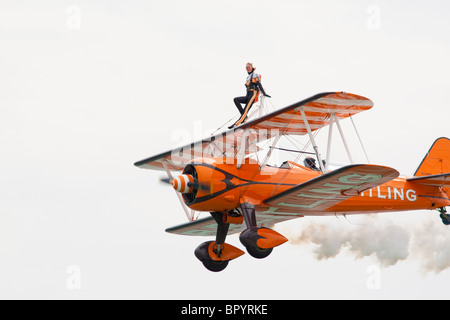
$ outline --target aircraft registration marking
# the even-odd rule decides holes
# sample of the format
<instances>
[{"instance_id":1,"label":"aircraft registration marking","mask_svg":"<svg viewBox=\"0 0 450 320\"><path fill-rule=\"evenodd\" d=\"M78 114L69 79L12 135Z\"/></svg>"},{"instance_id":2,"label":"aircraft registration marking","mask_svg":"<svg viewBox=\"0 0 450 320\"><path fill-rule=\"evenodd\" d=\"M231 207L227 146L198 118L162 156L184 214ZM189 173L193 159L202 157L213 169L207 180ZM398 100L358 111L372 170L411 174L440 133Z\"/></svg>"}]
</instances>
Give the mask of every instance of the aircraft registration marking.
<instances>
[{"instance_id":1,"label":"aircraft registration marking","mask_svg":"<svg viewBox=\"0 0 450 320\"><path fill-rule=\"evenodd\" d=\"M383 175L373 174L367 174L351 173L351 174L340 176L336 179L336 183L325 182L318 185L314 184L309 188L302 189L301 192L287 197L288 202L285 200L277 203L277 206L282 206L299 208L304 209L315 209L324 205L328 207L340 201L357 194L359 189L365 189L364 186L377 181L383 178ZM350 192L356 189L356 193ZM292 198L293 195L296 198Z\"/></svg>"},{"instance_id":2,"label":"aircraft registration marking","mask_svg":"<svg viewBox=\"0 0 450 320\"><path fill-rule=\"evenodd\" d=\"M271 207L271 214L303 214L309 211L324 211L343 201L355 196L364 196L363 192L368 191L373 193L372 189L381 186L391 180L397 178L399 174L397 170L385 166L369 165L349 165L300 184L293 188L289 189L266 200L265 203ZM414 200L414 191L405 191L403 193L403 199L407 193L406 200ZM391 189L391 197L401 198L402 191ZM384 185L381 190L386 190Z\"/></svg>"}]
</instances>

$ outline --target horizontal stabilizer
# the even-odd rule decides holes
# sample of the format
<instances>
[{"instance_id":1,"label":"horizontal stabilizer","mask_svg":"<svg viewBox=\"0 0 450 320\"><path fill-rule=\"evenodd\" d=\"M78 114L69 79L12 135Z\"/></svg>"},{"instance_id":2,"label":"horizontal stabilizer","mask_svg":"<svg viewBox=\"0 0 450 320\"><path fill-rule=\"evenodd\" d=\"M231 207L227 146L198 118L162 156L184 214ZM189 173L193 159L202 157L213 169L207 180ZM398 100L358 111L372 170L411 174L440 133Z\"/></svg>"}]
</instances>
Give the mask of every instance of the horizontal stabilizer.
<instances>
[{"instance_id":1,"label":"horizontal stabilizer","mask_svg":"<svg viewBox=\"0 0 450 320\"><path fill-rule=\"evenodd\" d=\"M335 205L364 191L380 185L398 177L399 172L392 168L376 165L350 165L320 176L278 194L263 201L274 209L271 210L279 213L296 211L300 212L323 211L330 208Z\"/></svg>"},{"instance_id":2,"label":"horizontal stabilizer","mask_svg":"<svg viewBox=\"0 0 450 320\"><path fill-rule=\"evenodd\" d=\"M418 177L408 178L407 181L419 184L431 186L442 187L446 187L444 186L450 187L450 173L444 173L446 174L441 174L424 176Z\"/></svg>"}]
</instances>

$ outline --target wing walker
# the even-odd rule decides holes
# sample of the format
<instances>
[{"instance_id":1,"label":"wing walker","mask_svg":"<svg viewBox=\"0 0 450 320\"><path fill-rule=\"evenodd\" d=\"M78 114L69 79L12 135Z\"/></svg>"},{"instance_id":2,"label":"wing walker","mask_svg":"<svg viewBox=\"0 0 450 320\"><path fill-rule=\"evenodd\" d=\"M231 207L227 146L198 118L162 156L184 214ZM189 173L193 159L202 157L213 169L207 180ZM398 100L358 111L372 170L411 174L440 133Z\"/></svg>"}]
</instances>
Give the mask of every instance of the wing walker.
<instances>
[{"instance_id":1,"label":"wing walker","mask_svg":"<svg viewBox=\"0 0 450 320\"><path fill-rule=\"evenodd\" d=\"M340 122L356 114L373 108L372 101L362 96L343 92L325 92L267 114L261 114L233 128L199 141L151 157L135 163L138 168L166 171L168 178L161 180L173 186L189 221L183 224L166 229L169 233L191 236L208 236L216 239L201 243L195 250L195 255L209 271L221 271L233 260L244 254L242 250L225 242L228 234L240 233L239 240L249 254L258 259L267 257L275 247L287 241L285 237L271 228L276 223L306 216L342 215L419 210L437 210L444 224L450 224L450 217L446 212L446 206L450 206L450 139L442 137L434 142L412 177L401 176L397 170L386 166L371 164L355 164L343 134ZM291 150L302 156L308 155L302 165L294 161L286 161L280 166L272 166L267 164L274 150L283 149L277 146L281 137L307 136L313 151ZM333 170L329 166L333 129L336 125L348 154L350 164ZM328 142L325 158L320 152L315 140L315 132L328 126ZM209 212L208 217L198 218L199 212ZM267 150L260 147L263 142L269 146Z\"/></svg>"}]
</instances>

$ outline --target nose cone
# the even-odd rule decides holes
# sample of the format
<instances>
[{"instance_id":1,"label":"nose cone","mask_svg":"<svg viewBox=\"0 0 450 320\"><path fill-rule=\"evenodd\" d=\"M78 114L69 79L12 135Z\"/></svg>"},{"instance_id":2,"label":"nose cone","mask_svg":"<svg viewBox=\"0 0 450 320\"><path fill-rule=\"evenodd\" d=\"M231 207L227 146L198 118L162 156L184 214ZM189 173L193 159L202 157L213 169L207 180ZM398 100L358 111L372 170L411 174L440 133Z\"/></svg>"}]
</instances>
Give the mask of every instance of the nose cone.
<instances>
[{"instance_id":1,"label":"nose cone","mask_svg":"<svg viewBox=\"0 0 450 320\"><path fill-rule=\"evenodd\" d=\"M186 174L184 174L177 177L172 180L172 185L175 190L181 193L192 193L193 191L194 178L190 175Z\"/></svg>"}]
</instances>

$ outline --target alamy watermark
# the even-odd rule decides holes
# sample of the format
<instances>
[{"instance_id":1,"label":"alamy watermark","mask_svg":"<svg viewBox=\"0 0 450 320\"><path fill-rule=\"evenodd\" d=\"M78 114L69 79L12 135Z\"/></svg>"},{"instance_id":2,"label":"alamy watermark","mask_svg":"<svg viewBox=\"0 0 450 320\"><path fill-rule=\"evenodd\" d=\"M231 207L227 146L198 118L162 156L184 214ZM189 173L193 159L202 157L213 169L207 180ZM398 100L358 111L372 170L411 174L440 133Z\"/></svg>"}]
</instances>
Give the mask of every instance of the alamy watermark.
<instances>
[{"instance_id":1,"label":"alamy watermark","mask_svg":"<svg viewBox=\"0 0 450 320\"><path fill-rule=\"evenodd\" d=\"M187 145L182 147L176 148L171 151L170 159L172 164L180 166L189 162L195 162L197 158L200 162L202 158L216 158L216 163L227 164L235 164L237 159L243 159L261 150L258 144L280 135L279 129L240 129L223 132L222 134L214 135L208 138L200 139L202 130L200 122L196 122L195 125L193 137L190 134L189 130L181 128L174 131L171 136L172 140L182 144L186 143Z\"/></svg>"},{"instance_id":2,"label":"alamy watermark","mask_svg":"<svg viewBox=\"0 0 450 320\"><path fill-rule=\"evenodd\" d=\"M376 5L369 5L371 6L367 7L366 12L368 15L366 22L366 25L369 30L377 30L381 29L381 10L380 6Z\"/></svg>"},{"instance_id":3,"label":"alamy watermark","mask_svg":"<svg viewBox=\"0 0 450 320\"><path fill-rule=\"evenodd\" d=\"M367 269L366 271L369 276L368 277L366 281L366 285L369 290L377 290L381 289L381 270L379 266L377 265L370 265Z\"/></svg>"},{"instance_id":4,"label":"alamy watermark","mask_svg":"<svg viewBox=\"0 0 450 320\"><path fill-rule=\"evenodd\" d=\"M67 15L66 24L67 28L70 30L80 30L81 28L81 10L80 6L76 5L69 5L66 10Z\"/></svg>"},{"instance_id":5,"label":"alamy watermark","mask_svg":"<svg viewBox=\"0 0 450 320\"><path fill-rule=\"evenodd\" d=\"M70 290L81 290L81 268L77 265L71 265L67 267L66 272L68 276L66 280L66 287Z\"/></svg>"}]
</instances>

